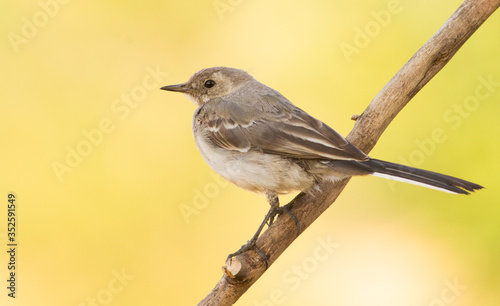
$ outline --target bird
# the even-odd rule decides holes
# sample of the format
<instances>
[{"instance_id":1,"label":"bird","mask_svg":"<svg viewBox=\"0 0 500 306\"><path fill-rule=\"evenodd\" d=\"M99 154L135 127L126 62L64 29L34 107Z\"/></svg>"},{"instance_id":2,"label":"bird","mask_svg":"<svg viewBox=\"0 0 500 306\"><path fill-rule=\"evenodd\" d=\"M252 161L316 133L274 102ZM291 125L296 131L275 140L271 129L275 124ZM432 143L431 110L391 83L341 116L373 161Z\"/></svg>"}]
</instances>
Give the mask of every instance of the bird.
<instances>
[{"instance_id":1,"label":"bird","mask_svg":"<svg viewBox=\"0 0 500 306\"><path fill-rule=\"evenodd\" d=\"M371 158L326 124L310 115L295 105L276 90L261 83L244 70L227 67L212 67L197 71L186 83L164 86L160 90L183 93L196 107L192 122L192 129L197 147L206 163L218 174L228 181L241 188L257 193L265 195L270 205L269 211L253 237L235 253L230 254L228 258L256 248L255 243L265 224L271 224L276 214L281 214L278 196L296 191L311 192L324 180L334 181L353 176L371 175L410 183L454 194L467 194L484 187L477 184L447 175ZM261 256L265 256L257 249Z\"/></svg>"}]
</instances>

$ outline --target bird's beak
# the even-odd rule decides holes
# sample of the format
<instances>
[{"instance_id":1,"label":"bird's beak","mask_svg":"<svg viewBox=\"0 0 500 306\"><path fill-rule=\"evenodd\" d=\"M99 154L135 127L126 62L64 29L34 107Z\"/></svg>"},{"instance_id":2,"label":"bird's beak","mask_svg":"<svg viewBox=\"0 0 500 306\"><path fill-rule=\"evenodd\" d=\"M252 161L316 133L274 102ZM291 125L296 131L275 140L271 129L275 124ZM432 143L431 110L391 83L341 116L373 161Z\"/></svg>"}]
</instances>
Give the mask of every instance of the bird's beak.
<instances>
[{"instance_id":1,"label":"bird's beak","mask_svg":"<svg viewBox=\"0 0 500 306\"><path fill-rule=\"evenodd\" d=\"M190 89L189 88L186 83L181 83L183 84L172 85L164 86L159 89L164 90L176 92L186 92Z\"/></svg>"}]
</instances>

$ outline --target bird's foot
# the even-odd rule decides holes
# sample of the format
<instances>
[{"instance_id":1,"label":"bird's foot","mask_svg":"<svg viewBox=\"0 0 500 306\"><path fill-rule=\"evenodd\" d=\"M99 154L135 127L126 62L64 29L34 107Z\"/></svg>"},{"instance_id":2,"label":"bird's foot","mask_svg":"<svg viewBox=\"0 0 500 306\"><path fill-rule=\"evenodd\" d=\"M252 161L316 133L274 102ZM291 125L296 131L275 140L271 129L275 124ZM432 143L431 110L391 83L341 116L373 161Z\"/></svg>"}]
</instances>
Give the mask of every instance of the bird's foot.
<instances>
[{"instance_id":1,"label":"bird's foot","mask_svg":"<svg viewBox=\"0 0 500 306\"><path fill-rule=\"evenodd\" d=\"M279 216L285 213L288 214L295 224L297 228L297 235L299 235L301 231L299 218L291 212L294 202L290 202L290 203L284 206L276 208L276 209L270 216L268 225L270 226L273 223L276 216Z\"/></svg>"},{"instance_id":2,"label":"bird's foot","mask_svg":"<svg viewBox=\"0 0 500 306\"><path fill-rule=\"evenodd\" d=\"M241 246L241 248L235 252L228 255L227 259L230 259L250 250L254 250L265 262L266 266L266 270L268 267L268 256L264 254L264 252L259 249L256 244L256 241L258 237L253 237L252 239L247 242L247 244Z\"/></svg>"}]
</instances>

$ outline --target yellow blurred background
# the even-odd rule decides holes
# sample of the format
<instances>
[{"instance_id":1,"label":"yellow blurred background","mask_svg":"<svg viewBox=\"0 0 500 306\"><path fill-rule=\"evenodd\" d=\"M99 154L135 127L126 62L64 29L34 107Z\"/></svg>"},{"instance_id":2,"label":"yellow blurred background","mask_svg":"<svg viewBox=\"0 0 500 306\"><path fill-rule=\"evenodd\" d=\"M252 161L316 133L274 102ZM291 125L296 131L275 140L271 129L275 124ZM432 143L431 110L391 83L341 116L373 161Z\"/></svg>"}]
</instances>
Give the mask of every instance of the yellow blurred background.
<instances>
[{"instance_id":1,"label":"yellow blurred background","mask_svg":"<svg viewBox=\"0 0 500 306\"><path fill-rule=\"evenodd\" d=\"M258 80L278 90L298 106L347 135L353 126L351 115L361 113L380 89L459 6L462 1L312 1L304 2L249 0L169 1L155 2L121 1L98 2L43 0L5 3L1 12L0 103L1 124L0 195L0 257L0 305L193 305L199 302L219 280L225 257L251 237L269 207L264 198L225 183L205 164L196 148L191 131L191 118L195 108L184 96L158 90L160 86L184 82L197 70L213 66L229 66L247 70ZM498 114L500 110L500 12L496 13L480 28L451 61L393 121L370 156L458 176L483 185L487 188L469 196L459 196L371 177L353 179L336 202L281 257L240 300L237 305L386 305L498 305L500 280L500 191L498 155L500 132ZM7 194L17 195L17 298L8 297Z\"/></svg>"}]
</instances>

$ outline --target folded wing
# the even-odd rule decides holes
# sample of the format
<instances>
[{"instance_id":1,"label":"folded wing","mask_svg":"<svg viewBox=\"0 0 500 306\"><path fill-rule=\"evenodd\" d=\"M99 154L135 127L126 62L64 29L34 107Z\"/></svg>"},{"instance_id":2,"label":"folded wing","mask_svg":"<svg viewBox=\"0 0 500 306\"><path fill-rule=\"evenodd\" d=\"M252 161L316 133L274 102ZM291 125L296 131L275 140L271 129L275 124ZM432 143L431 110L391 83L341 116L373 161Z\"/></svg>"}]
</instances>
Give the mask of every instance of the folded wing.
<instances>
[{"instance_id":1,"label":"folded wing","mask_svg":"<svg viewBox=\"0 0 500 306\"><path fill-rule=\"evenodd\" d=\"M280 95L259 96L261 103L246 103L235 98L231 99L218 99L207 103L203 108L203 119L209 130L209 137L214 143L223 148L243 152L251 150L258 150L266 153L283 155L290 158L332 160L368 160L367 156L330 127L296 107Z\"/></svg>"}]
</instances>

